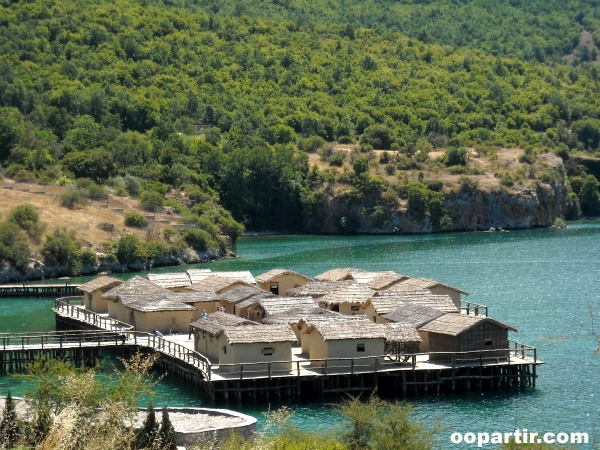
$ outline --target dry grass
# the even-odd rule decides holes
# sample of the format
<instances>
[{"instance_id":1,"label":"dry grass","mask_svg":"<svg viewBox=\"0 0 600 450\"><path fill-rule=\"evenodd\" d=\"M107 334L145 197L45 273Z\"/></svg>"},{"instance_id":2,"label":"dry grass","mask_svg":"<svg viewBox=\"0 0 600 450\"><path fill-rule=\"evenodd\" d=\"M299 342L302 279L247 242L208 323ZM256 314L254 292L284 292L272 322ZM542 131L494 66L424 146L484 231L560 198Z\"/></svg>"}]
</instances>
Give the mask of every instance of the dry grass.
<instances>
[{"instance_id":1,"label":"dry grass","mask_svg":"<svg viewBox=\"0 0 600 450\"><path fill-rule=\"evenodd\" d=\"M102 244L112 238L117 238L126 233L136 234L142 241L147 239L147 231L124 226L123 214L95 205L90 205L74 211L60 206L57 197L46 196L32 193L13 190L2 190L0 197L0 212L5 219L11 209L24 203L31 203L39 213L41 221L46 224L46 233L51 234L54 230L63 228L75 230L77 238L91 246L94 250L103 252ZM107 232L98 228L98 224L103 222L113 224L114 232ZM134 209L138 200L126 199L126 208ZM155 235L160 230L161 226L154 223ZM41 246L34 246L33 250L37 252Z\"/></svg>"}]
</instances>

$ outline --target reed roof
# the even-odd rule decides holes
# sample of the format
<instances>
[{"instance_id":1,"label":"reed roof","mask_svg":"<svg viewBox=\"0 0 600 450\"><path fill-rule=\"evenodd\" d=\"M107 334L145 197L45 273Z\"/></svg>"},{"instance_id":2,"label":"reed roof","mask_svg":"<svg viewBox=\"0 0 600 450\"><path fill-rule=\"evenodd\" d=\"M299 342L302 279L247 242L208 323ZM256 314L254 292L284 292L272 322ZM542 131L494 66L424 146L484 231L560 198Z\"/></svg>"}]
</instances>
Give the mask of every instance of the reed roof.
<instances>
[{"instance_id":1,"label":"reed roof","mask_svg":"<svg viewBox=\"0 0 600 450\"><path fill-rule=\"evenodd\" d=\"M151 273L147 274L146 278L150 281L160 286L169 289L167 288L188 287L191 283L189 276L184 272L179 272L177 273L157 273L153 274Z\"/></svg>"},{"instance_id":2,"label":"reed roof","mask_svg":"<svg viewBox=\"0 0 600 450\"><path fill-rule=\"evenodd\" d=\"M125 294L120 296L120 300L124 306L130 309L142 312L184 311L194 311L198 308L182 302L177 299L161 293L140 295L138 294Z\"/></svg>"},{"instance_id":3,"label":"reed roof","mask_svg":"<svg viewBox=\"0 0 600 450\"><path fill-rule=\"evenodd\" d=\"M227 272L213 272L213 274L217 275L224 278L231 278L236 280L240 280L251 285L256 285L256 281L250 271L231 271Z\"/></svg>"},{"instance_id":4,"label":"reed roof","mask_svg":"<svg viewBox=\"0 0 600 450\"><path fill-rule=\"evenodd\" d=\"M379 290L386 289L408 278L406 275L402 275L391 272L382 272L377 276L364 284L372 289Z\"/></svg>"},{"instance_id":5,"label":"reed roof","mask_svg":"<svg viewBox=\"0 0 600 450\"><path fill-rule=\"evenodd\" d=\"M429 289L437 287L444 287L458 292L465 295L469 295L469 293L456 287L433 280L428 279L424 278L408 278L395 285L391 288L392 290L396 289L400 290L404 287L408 286L421 289Z\"/></svg>"},{"instance_id":6,"label":"reed roof","mask_svg":"<svg viewBox=\"0 0 600 450\"><path fill-rule=\"evenodd\" d=\"M350 303L363 304L372 297L376 291L372 289L354 282L340 289L335 290L319 298L318 301L327 304L335 304Z\"/></svg>"},{"instance_id":7,"label":"reed roof","mask_svg":"<svg viewBox=\"0 0 600 450\"><path fill-rule=\"evenodd\" d=\"M244 286L239 286L217 296L221 301L226 302L233 304L238 304L244 300L256 295L260 293L264 294L265 291L256 286L250 286L242 285Z\"/></svg>"},{"instance_id":8,"label":"reed roof","mask_svg":"<svg viewBox=\"0 0 600 450\"><path fill-rule=\"evenodd\" d=\"M248 326L257 325L257 323L240 317L235 315L218 311L208 315L206 318L201 318L191 322L190 326L196 329L210 334L214 336L220 333L223 329L225 327Z\"/></svg>"},{"instance_id":9,"label":"reed roof","mask_svg":"<svg viewBox=\"0 0 600 450\"><path fill-rule=\"evenodd\" d=\"M121 295L144 295L154 293L165 293L170 291L152 282L145 278L138 276L133 277L103 294L102 298L117 301Z\"/></svg>"},{"instance_id":10,"label":"reed roof","mask_svg":"<svg viewBox=\"0 0 600 450\"><path fill-rule=\"evenodd\" d=\"M316 322L312 324L306 329L304 333L310 333L314 331L319 333L325 341L332 340L376 339L386 339L386 331L382 324L376 324L371 322L353 321L341 322Z\"/></svg>"},{"instance_id":11,"label":"reed roof","mask_svg":"<svg viewBox=\"0 0 600 450\"><path fill-rule=\"evenodd\" d=\"M443 334L453 336L457 336L476 326L486 322L494 324L502 328L516 332L517 330L513 327L488 317L457 314L446 314L427 323L419 328L422 331L433 333Z\"/></svg>"},{"instance_id":12,"label":"reed roof","mask_svg":"<svg viewBox=\"0 0 600 450\"><path fill-rule=\"evenodd\" d=\"M205 291L208 290L218 293L234 285L242 285L251 286L241 280L219 276L218 274L214 273L199 281L190 285L188 288L191 290Z\"/></svg>"},{"instance_id":13,"label":"reed roof","mask_svg":"<svg viewBox=\"0 0 600 450\"><path fill-rule=\"evenodd\" d=\"M275 295L265 291L261 289L261 291L256 293L253 295L235 304L236 308L249 308L256 304L258 299L267 298L282 298Z\"/></svg>"},{"instance_id":14,"label":"reed roof","mask_svg":"<svg viewBox=\"0 0 600 450\"><path fill-rule=\"evenodd\" d=\"M410 342L415 343L419 343L423 341L414 325L407 323L388 323L386 324L380 324L384 327L386 335L386 341L393 343L406 343Z\"/></svg>"},{"instance_id":15,"label":"reed roof","mask_svg":"<svg viewBox=\"0 0 600 450\"><path fill-rule=\"evenodd\" d=\"M308 281L312 281L312 278L309 277L291 270L283 269L272 269L256 277L256 282L263 283L271 281L281 276L288 275L292 275L301 277Z\"/></svg>"},{"instance_id":16,"label":"reed roof","mask_svg":"<svg viewBox=\"0 0 600 450\"><path fill-rule=\"evenodd\" d=\"M123 281L111 277L105 276L100 276L81 285L77 289L83 292L90 293L94 292L98 290L107 291L123 283Z\"/></svg>"},{"instance_id":17,"label":"reed roof","mask_svg":"<svg viewBox=\"0 0 600 450\"><path fill-rule=\"evenodd\" d=\"M335 268L314 277L317 281L341 281L347 279L350 273L354 273L363 272L363 270L354 268Z\"/></svg>"},{"instance_id":18,"label":"reed roof","mask_svg":"<svg viewBox=\"0 0 600 450\"><path fill-rule=\"evenodd\" d=\"M435 319L447 313L424 305L412 303L404 303L396 309L384 315L383 318L398 323L406 323L418 328Z\"/></svg>"},{"instance_id":19,"label":"reed roof","mask_svg":"<svg viewBox=\"0 0 600 450\"><path fill-rule=\"evenodd\" d=\"M332 311L317 307L309 309L301 308L296 308L274 314L267 317L262 320L262 324L300 324L301 322L305 324L311 324L317 322L326 322L355 321L370 322L366 316L362 315L351 316L342 314Z\"/></svg>"},{"instance_id":20,"label":"reed roof","mask_svg":"<svg viewBox=\"0 0 600 450\"><path fill-rule=\"evenodd\" d=\"M222 331L230 344L271 343L292 342L297 342L297 338L288 325L255 325L243 327L238 326L234 327L224 327Z\"/></svg>"},{"instance_id":21,"label":"reed roof","mask_svg":"<svg viewBox=\"0 0 600 450\"><path fill-rule=\"evenodd\" d=\"M351 280L347 280L345 281L311 281L299 287L288 290L285 294L287 296L310 296L314 298L318 298L336 290L355 284L355 282Z\"/></svg>"},{"instance_id":22,"label":"reed roof","mask_svg":"<svg viewBox=\"0 0 600 450\"><path fill-rule=\"evenodd\" d=\"M267 297L259 297L255 299L249 309L256 309L260 307L264 312L266 317L275 314L298 308L311 309L317 308L318 306L312 297L290 297L271 296Z\"/></svg>"},{"instance_id":23,"label":"reed roof","mask_svg":"<svg viewBox=\"0 0 600 450\"><path fill-rule=\"evenodd\" d=\"M190 280L191 284L198 282L210 275L212 273L211 269L187 269L185 272L188 276Z\"/></svg>"},{"instance_id":24,"label":"reed roof","mask_svg":"<svg viewBox=\"0 0 600 450\"><path fill-rule=\"evenodd\" d=\"M399 291L390 290L386 291L380 291L372 298L376 302L372 302L377 314L386 314L394 310L403 304L415 304L427 306L445 312L459 312L449 295L445 295L433 294L429 291Z\"/></svg>"}]
</instances>

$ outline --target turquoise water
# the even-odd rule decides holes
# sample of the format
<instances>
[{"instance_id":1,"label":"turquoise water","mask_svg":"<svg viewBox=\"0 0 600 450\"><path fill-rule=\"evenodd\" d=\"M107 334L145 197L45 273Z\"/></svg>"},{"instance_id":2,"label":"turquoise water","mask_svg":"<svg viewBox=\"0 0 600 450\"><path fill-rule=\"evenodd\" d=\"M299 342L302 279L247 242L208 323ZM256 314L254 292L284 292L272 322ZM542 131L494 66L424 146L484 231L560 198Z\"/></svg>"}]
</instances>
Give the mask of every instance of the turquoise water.
<instances>
[{"instance_id":1,"label":"turquoise water","mask_svg":"<svg viewBox=\"0 0 600 450\"><path fill-rule=\"evenodd\" d=\"M442 447L450 446L448 436L453 432L510 432L517 428L543 432L587 432L592 436L600 425L599 381L600 357L594 357L596 342L592 336L588 302L597 315L600 311L600 222L572 223L566 230L533 230L504 233L460 233L418 236L288 236L245 238L239 244L239 258L204 264L214 270L250 270L255 276L274 267L286 267L312 276L333 267L354 267L370 270L392 270L412 276L432 278L461 288L471 293L467 299L490 306L490 316L515 326L520 331L512 336L516 340L538 347L538 355L546 364L538 369L537 388L510 393L410 397L416 417L432 424L438 418L448 428L439 440ZM0 331L46 330L53 328L52 301L36 299L0 299ZM329 401L322 402L309 401L289 405L295 412L294 422L305 429L335 426L340 420ZM179 385L177 380L168 377L160 383L155 404L184 405L210 405L198 393ZM269 405L232 403L209 406L229 407L260 417ZM21 381L8 377L0 377L0 393L10 386L17 395L25 389ZM182 270L185 268L165 268L160 271Z\"/></svg>"}]
</instances>

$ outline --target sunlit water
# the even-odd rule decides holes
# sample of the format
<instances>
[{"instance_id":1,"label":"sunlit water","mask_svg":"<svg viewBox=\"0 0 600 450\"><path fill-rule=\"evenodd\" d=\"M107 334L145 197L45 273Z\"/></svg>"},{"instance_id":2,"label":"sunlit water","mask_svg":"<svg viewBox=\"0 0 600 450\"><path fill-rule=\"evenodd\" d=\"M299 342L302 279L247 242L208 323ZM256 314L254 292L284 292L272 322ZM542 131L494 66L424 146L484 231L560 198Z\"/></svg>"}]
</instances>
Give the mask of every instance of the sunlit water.
<instances>
[{"instance_id":1,"label":"sunlit water","mask_svg":"<svg viewBox=\"0 0 600 450\"><path fill-rule=\"evenodd\" d=\"M467 299L490 306L490 316L517 327L519 332L511 336L517 340L538 347L538 355L546 364L538 369L537 388L507 393L410 397L417 418L432 424L439 418L446 427L439 441L440 448L450 446L449 436L453 432L509 432L517 428L538 431L582 431L593 435L600 426L599 380L600 358L593 357L597 341L591 336L592 328L588 303L597 314L600 310L600 222L574 223L565 230L534 230L505 233L458 233L428 236L288 236L245 238L239 244L239 258L201 265L216 270L250 270L255 276L274 267L286 267L312 276L334 267L355 267L367 270L391 270L408 275L431 278L462 288L471 294ZM54 318L51 312L52 299L0 298L0 331L50 330L54 328ZM261 418L268 405L231 402L211 404L196 391L179 384L177 379L168 376L158 386L154 404L229 407ZM295 411L294 422L304 429L329 428L338 425L341 419L335 412L332 398L321 401L309 400L287 405ZM0 395L10 387L15 395L22 394L27 387L21 379L0 376ZM159 269L163 271L185 270L181 267Z\"/></svg>"}]
</instances>

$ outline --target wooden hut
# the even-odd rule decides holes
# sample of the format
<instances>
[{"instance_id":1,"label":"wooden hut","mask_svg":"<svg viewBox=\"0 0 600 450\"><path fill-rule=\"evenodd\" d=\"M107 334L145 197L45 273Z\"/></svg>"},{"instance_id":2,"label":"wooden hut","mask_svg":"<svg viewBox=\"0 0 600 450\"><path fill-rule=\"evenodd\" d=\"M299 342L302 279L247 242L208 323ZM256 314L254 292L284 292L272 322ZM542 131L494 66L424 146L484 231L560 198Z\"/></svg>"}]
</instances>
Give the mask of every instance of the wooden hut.
<instances>
[{"instance_id":1,"label":"wooden hut","mask_svg":"<svg viewBox=\"0 0 600 450\"><path fill-rule=\"evenodd\" d=\"M219 354L219 371L226 372L240 372L240 364L257 363L271 363L270 368L272 374L277 371L292 371L292 344L296 342L296 337L288 325L257 325L243 327L224 327L219 336L220 349ZM260 371L265 375L269 368L267 364L245 365L245 372ZM221 366L224 364L234 364L234 366Z\"/></svg>"},{"instance_id":2,"label":"wooden hut","mask_svg":"<svg viewBox=\"0 0 600 450\"><path fill-rule=\"evenodd\" d=\"M256 286L256 281L250 271L232 271L226 272L213 272L213 274L217 275L224 278L231 278L236 280L240 280L252 286Z\"/></svg>"},{"instance_id":3,"label":"wooden hut","mask_svg":"<svg viewBox=\"0 0 600 450\"><path fill-rule=\"evenodd\" d=\"M321 297L317 300L320 307L345 314L350 315L360 314L360 308L373 296L376 291L360 284L353 282L353 283L329 293Z\"/></svg>"},{"instance_id":4,"label":"wooden hut","mask_svg":"<svg viewBox=\"0 0 600 450\"><path fill-rule=\"evenodd\" d=\"M340 281L347 280L350 273L364 272L360 269L352 268L335 268L318 275L314 277L315 280L320 281Z\"/></svg>"},{"instance_id":5,"label":"wooden hut","mask_svg":"<svg viewBox=\"0 0 600 450\"><path fill-rule=\"evenodd\" d=\"M383 325L386 337L386 345L385 354L388 355L393 354L397 355L399 354L418 353L420 350L420 346L422 339L417 330L412 324L406 323L388 323Z\"/></svg>"},{"instance_id":6,"label":"wooden hut","mask_svg":"<svg viewBox=\"0 0 600 450\"><path fill-rule=\"evenodd\" d=\"M214 312L206 317L194 321L190 324L194 337L194 349L208 358L213 363L218 363L221 347L219 336L225 327L249 326L258 324L231 314L220 312Z\"/></svg>"},{"instance_id":7,"label":"wooden hut","mask_svg":"<svg viewBox=\"0 0 600 450\"><path fill-rule=\"evenodd\" d=\"M197 308L177 300L167 294L159 293L142 295L136 294L132 295L124 294L120 294L120 301L123 306L128 312L128 319L126 322L134 326L137 331L151 332L158 331L164 334L188 334L190 324L194 318Z\"/></svg>"},{"instance_id":8,"label":"wooden hut","mask_svg":"<svg viewBox=\"0 0 600 450\"><path fill-rule=\"evenodd\" d=\"M257 295L265 295L264 291L256 286L247 286L245 285L236 287L222 294L218 295L219 300L221 301L221 305L225 308L225 312L232 314L236 314L236 306L245 300Z\"/></svg>"},{"instance_id":9,"label":"wooden hut","mask_svg":"<svg viewBox=\"0 0 600 450\"><path fill-rule=\"evenodd\" d=\"M100 276L84 284L80 285L77 289L82 292L82 303L86 309L100 314L108 312L108 300L101 297L109 290L123 283L123 281L107 276Z\"/></svg>"},{"instance_id":10,"label":"wooden hut","mask_svg":"<svg viewBox=\"0 0 600 450\"><path fill-rule=\"evenodd\" d=\"M445 314L421 326L419 330L428 334L430 360L449 360L453 357L452 353L485 350L487 351L481 354L482 358L508 358L508 330L517 331L515 328L487 317L458 314ZM480 359L480 352L457 355L456 358L460 360ZM451 352L449 353L435 353L437 352Z\"/></svg>"},{"instance_id":11,"label":"wooden hut","mask_svg":"<svg viewBox=\"0 0 600 450\"><path fill-rule=\"evenodd\" d=\"M187 304L196 308L196 311L193 316L194 320L200 317L203 313L207 313L207 314L215 312L219 310L221 305L221 301L215 293L211 291L186 291L182 292L172 292L168 295L164 295L164 298L171 301L175 301Z\"/></svg>"},{"instance_id":12,"label":"wooden hut","mask_svg":"<svg viewBox=\"0 0 600 450\"><path fill-rule=\"evenodd\" d=\"M130 317L130 313L122 305L119 300L121 295L144 295L154 293L166 293L171 292L164 288L163 288L153 283L147 279L139 276L135 276L104 293L102 296L103 299L108 300L108 313L109 317L129 323Z\"/></svg>"},{"instance_id":13,"label":"wooden hut","mask_svg":"<svg viewBox=\"0 0 600 450\"><path fill-rule=\"evenodd\" d=\"M408 291L412 291L427 290L434 294L443 295L450 295L455 306L460 310L461 306L461 295L469 295L467 292L455 287L436 281L423 278L407 278L389 288L389 290Z\"/></svg>"},{"instance_id":14,"label":"wooden hut","mask_svg":"<svg viewBox=\"0 0 600 450\"><path fill-rule=\"evenodd\" d=\"M317 308L318 306L312 297L283 297L272 295L274 296L257 296L257 298L253 300L251 305L247 307L246 312L243 316L250 320L258 322L262 322L264 318L293 309L303 309L307 310Z\"/></svg>"},{"instance_id":15,"label":"wooden hut","mask_svg":"<svg viewBox=\"0 0 600 450\"><path fill-rule=\"evenodd\" d=\"M403 303L402 305L393 311L382 316L383 322L398 323L405 323L414 327L418 332L421 339L419 346L419 352L429 352L429 340L428 333L419 329L421 327L433 320L447 313L444 312L425 305L414 303Z\"/></svg>"},{"instance_id":16,"label":"wooden hut","mask_svg":"<svg viewBox=\"0 0 600 450\"><path fill-rule=\"evenodd\" d=\"M256 282L260 288L275 295L282 295L291 289L297 288L313 280L309 277L293 271L284 269L273 269L256 277Z\"/></svg>"},{"instance_id":17,"label":"wooden hut","mask_svg":"<svg viewBox=\"0 0 600 450\"><path fill-rule=\"evenodd\" d=\"M146 278L150 281L157 285L167 289L171 291L176 292L185 291L188 286L190 286L191 282L189 276L184 272L177 272L175 273L153 273L147 274Z\"/></svg>"},{"instance_id":18,"label":"wooden hut","mask_svg":"<svg viewBox=\"0 0 600 450\"><path fill-rule=\"evenodd\" d=\"M211 269L189 269L185 270L185 272L190 279L190 283L193 284L198 282L211 275L212 272Z\"/></svg>"},{"instance_id":19,"label":"wooden hut","mask_svg":"<svg viewBox=\"0 0 600 450\"><path fill-rule=\"evenodd\" d=\"M314 281L308 282L304 285L296 288L291 289L285 292L285 296L301 297L306 296L310 296L315 299L317 299L337 290L353 285L355 282L351 280L346 281Z\"/></svg>"},{"instance_id":20,"label":"wooden hut","mask_svg":"<svg viewBox=\"0 0 600 450\"><path fill-rule=\"evenodd\" d=\"M237 279L222 277L216 274L211 274L205 278L190 285L187 289L191 291L212 291L218 294L222 294L240 286L251 286L249 284Z\"/></svg>"},{"instance_id":21,"label":"wooden hut","mask_svg":"<svg viewBox=\"0 0 600 450\"><path fill-rule=\"evenodd\" d=\"M424 305L447 313L458 312L458 311L451 298L447 295L438 295L432 294L428 291L411 291L407 292L401 291L382 291L377 293L361 307L360 312L368 317L372 321L376 323L385 323L388 321L382 317L405 304L413 304Z\"/></svg>"},{"instance_id":22,"label":"wooden hut","mask_svg":"<svg viewBox=\"0 0 600 450\"><path fill-rule=\"evenodd\" d=\"M375 290L379 290L388 289L404 280L408 279L409 277L405 275L399 275L392 271L376 272L358 271L360 272L350 272L346 279L355 281L368 287Z\"/></svg>"},{"instance_id":23,"label":"wooden hut","mask_svg":"<svg viewBox=\"0 0 600 450\"><path fill-rule=\"evenodd\" d=\"M325 365L323 359L328 359L327 364L328 368L338 368L350 369L352 363L349 358L364 358L366 359L355 360L353 365L356 371L363 370L372 370L376 364L381 363L385 349L386 331L382 325L357 321L347 321L345 322L319 322L311 324L303 334L303 339L307 338L309 357L312 365L321 366ZM334 358L345 358L336 360Z\"/></svg>"}]
</instances>

